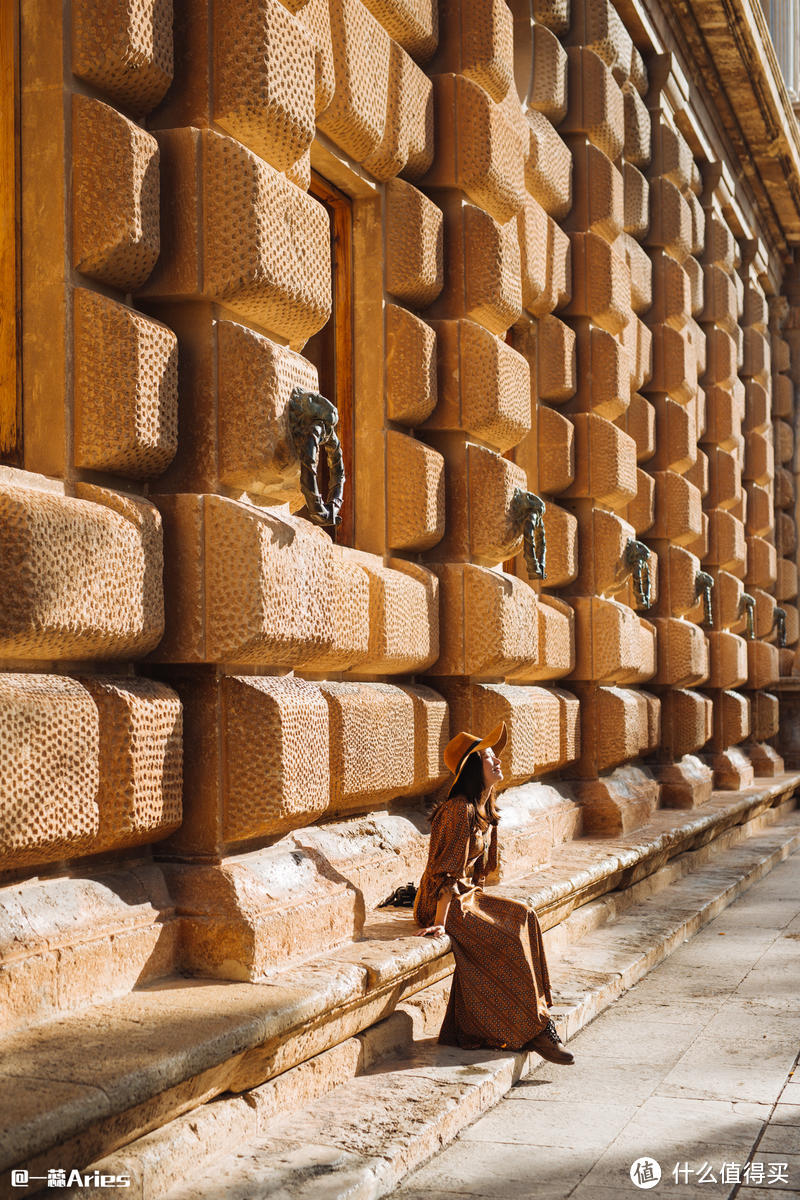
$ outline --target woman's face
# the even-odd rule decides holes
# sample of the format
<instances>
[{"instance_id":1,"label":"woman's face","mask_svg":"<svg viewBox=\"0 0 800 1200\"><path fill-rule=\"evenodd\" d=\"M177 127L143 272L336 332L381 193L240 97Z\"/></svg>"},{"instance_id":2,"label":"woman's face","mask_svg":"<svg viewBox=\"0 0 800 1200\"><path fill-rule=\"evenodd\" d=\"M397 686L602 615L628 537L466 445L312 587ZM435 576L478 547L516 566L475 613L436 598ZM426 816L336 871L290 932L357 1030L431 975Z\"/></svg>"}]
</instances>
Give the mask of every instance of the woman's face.
<instances>
[{"instance_id":1,"label":"woman's face","mask_svg":"<svg viewBox=\"0 0 800 1200\"><path fill-rule=\"evenodd\" d=\"M483 761L483 779L484 787L489 788L501 780L503 776L500 760L490 747L480 753Z\"/></svg>"}]
</instances>

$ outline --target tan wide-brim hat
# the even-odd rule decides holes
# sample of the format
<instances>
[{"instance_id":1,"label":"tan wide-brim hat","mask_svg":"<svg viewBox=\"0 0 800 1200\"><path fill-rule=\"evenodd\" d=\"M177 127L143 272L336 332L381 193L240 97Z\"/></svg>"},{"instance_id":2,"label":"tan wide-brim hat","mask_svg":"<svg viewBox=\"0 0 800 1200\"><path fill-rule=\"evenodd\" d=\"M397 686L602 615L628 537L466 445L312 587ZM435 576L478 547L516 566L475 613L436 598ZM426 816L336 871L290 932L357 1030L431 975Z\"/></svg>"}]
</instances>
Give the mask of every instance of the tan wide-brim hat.
<instances>
[{"instance_id":1,"label":"tan wide-brim hat","mask_svg":"<svg viewBox=\"0 0 800 1200\"><path fill-rule=\"evenodd\" d=\"M482 739L471 733L464 731L457 733L450 741L444 751L444 763L453 775L455 783L458 778L470 754L489 748L499 755L507 743L507 729L504 721L500 721L486 737Z\"/></svg>"}]
</instances>

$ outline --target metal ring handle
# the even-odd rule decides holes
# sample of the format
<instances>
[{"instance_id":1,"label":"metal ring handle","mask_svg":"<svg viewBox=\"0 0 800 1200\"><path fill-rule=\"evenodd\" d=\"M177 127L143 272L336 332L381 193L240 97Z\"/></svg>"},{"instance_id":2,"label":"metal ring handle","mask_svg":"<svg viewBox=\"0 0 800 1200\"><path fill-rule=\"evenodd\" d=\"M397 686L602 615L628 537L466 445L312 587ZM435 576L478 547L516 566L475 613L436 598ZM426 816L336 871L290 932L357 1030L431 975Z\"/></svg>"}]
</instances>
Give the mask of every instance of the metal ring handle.
<instances>
[{"instance_id":1,"label":"metal ring handle","mask_svg":"<svg viewBox=\"0 0 800 1200\"><path fill-rule=\"evenodd\" d=\"M292 391L289 403L289 427L296 454L300 462L300 487L308 509L308 517L315 524L335 527L341 523L340 512L346 479L342 450L336 431L339 415L335 405L321 394L307 391L297 386ZM321 497L317 474L321 449L326 453L330 483L326 501Z\"/></svg>"},{"instance_id":2,"label":"metal ring handle","mask_svg":"<svg viewBox=\"0 0 800 1200\"><path fill-rule=\"evenodd\" d=\"M708 573L704 571L700 571L696 573L695 582L695 599L699 599L702 593L704 612L704 624L713 629L712 592L715 582L714 578Z\"/></svg>"},{"instance_id":3,"label":"metal ring handle","mask_svg":"<svg viewBox=\"0 0 800 1200\"><path fill-rule=\"evenodd\" d=\"M754 612L756 603L755 599L751 594L744 592L741 599L740 614L742 609L746 609L746 640L755 640L755 635Z\"/></svg>"},{"instance_id":4,"label":"metal ring handle","mask_svg":"<svg viewBox=\"0 0 800 1200\"><path fill-rule=\"evenodd\" d=\"M646 544L635 539L629 539L626 544L625 557L626 565L632 569L634 590L638 608L649 609L652 604L652 587L650 565L650 549Z\"/></svg>"},{"instance_id":5,"label":"metal ring handle","mask_svg":"<svg viewBox=\"0 0 800 1200\"><path fill-rule=\"evenodd\" d=\"M522 524L523 550L529 579L546 579L546 533L543 519L546 508L545 502L536 494L517 488L514 493L511 503L511 517L515 524Z\"/></svg>"},{"instance_id":6,"label":"metal ring handle","mask_svg":"<svg viewBox=\"0 0 800 1200\"><path fill-rule=\"evenodd\" d=\"M786 610L779 606L775 606L773 628L777 626L777 642L778 648L782 649L786 647L787 642L786 637Z\"/></svg>"}]
</instances>

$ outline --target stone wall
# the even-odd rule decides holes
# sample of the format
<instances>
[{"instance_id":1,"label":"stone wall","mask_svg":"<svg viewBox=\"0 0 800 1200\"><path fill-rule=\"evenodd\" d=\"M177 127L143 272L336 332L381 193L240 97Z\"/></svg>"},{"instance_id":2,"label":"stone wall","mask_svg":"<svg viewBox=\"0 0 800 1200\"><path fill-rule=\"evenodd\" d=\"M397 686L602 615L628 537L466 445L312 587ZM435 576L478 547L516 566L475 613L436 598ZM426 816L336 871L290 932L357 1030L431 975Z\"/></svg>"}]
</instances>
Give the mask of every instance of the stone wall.
<instances>
[{"instance_id":1,"label":"stone wall","mask_svg":"<svg viewBox=\"0 0 800 1200\"><path fill-rule=\"evenodd\" d=\"M358 933L367 910L425 863L424 803L445 781L442 752L452 732L506 722L505 807L514 812L518 787L545 778L538 806L518 800L534 866L556 841L581 833L626 833L663 805L688 807L778 770L776 679L792 673L798 629L793 427L800 313L781 292L784 262L726 136L679 50L625 23L609 0L441 0L75 0L59 5L25 4L21 20L23 468L0 473L0 728L3 738L2 866L11 888L33 888L31 877L135 871L155 860L168 888L152 898L153 929L180 922L181 940L159 958L143 940L133 975L176 967L244 979ZM290 421L292 390L323 387L307 344L336 317L330 221L311 170L350 200L352 341L347 421L353 544L310 521ZM524 546L525 514L545 502Z\"/></svg>"}]
</instances>

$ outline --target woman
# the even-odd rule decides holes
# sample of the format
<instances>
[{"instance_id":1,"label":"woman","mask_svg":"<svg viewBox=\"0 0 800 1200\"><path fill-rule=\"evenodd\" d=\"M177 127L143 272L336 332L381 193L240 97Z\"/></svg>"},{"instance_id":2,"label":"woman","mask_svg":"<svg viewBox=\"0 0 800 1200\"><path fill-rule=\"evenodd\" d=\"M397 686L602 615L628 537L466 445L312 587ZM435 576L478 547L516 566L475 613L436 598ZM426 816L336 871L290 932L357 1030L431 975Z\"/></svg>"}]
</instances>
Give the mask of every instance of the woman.
<instances>
[{"instance_id":1,"label":"woman","mask_svg":"<svg viewBox=\"0 0 800 1200\"><path fill-rule=\"evenodd\" d=\"M484 740L463 731L450 740L443 757L455 779L447 797L433 812L428 860L413 909L423 937L448 933L456 963L448 1006L439 1037L441 1043L468 1048L533 1049L551 1062L573 1063L573 1055L564 1049L547 1010L552 1001L540 926L534 911L522 903L483 892L485 877L497 867L497 813L493 788L503 778L499 756L508 738L503 721Z\"/></svg>"}]
</instances>

